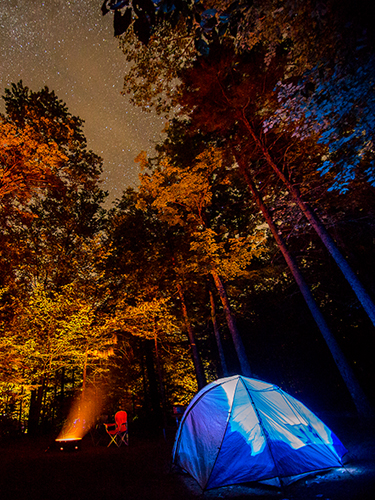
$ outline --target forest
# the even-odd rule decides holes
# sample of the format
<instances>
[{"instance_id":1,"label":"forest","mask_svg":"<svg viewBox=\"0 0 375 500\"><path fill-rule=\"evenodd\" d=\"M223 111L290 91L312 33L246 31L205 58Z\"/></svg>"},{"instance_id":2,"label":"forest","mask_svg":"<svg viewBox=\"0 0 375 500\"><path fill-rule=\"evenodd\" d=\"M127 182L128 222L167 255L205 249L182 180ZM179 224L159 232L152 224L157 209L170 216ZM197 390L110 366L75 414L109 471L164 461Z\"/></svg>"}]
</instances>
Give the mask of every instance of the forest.
<instances>
[{"instance_id":1,"label":"forest","mask_svg":"<svg viewBox=\"0 0 375 500\"><path fill-rule=\"evenodd\" d=\"M137 189L124 186L121 197L108 208L102 184L103 160L87 147L83 120L71 113L51 88L30 89L19 80L3 91L6 112L0 116L0 436L44 432L62 428L74 399L95 392L105 395L97 416L125 408L133 427L162 429L172 417L173 406L186 406L197 391L213 380L238 373L276 384L317 412L355 412L362 418L373 416L375 372L374 360L375 294L375 169L374 158L375 107L374 12L365 2L326 0L141 0L125 1L105 0L102 15L113 15L114 33L130 69L124 77L123 94L146 113L152 109L165 117L168 124L152 158L141 150L135 160L141 172Z\"/></svg>"}]
</instances>

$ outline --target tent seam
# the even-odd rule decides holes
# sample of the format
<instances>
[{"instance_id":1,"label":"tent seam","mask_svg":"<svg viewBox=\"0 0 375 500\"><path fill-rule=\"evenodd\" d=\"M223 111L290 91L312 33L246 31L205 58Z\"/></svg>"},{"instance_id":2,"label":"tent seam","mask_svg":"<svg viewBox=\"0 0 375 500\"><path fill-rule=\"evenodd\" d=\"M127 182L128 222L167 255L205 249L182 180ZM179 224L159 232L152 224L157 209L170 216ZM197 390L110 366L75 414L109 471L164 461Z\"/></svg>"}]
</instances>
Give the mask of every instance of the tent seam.
<instances>
[{"instance_id":1,"label":"tent seam","mask_svg":"<svg viewBox=\"0 0 375 500\"><path fill-rule=\"evenodd\" d=\"M281 486L282 484L282 480L281 480L283 476L280 473L279 468L275 459L271 447L270 439L267 432L264 427L263 420L261 417L257 407L253 399L249 389L247 387L245 383L244 384L245 390L246 390L249 396L250 400L258 419L261 430L263 434L272 459L277 473L276 477L279 479Z\"/></svg>"},{"instance_id":2,"label":"tent seam","mask_svg":"<svg viewBox=\"0 0 375 500\"><path fill-rule=\"evenodd\" d=\"M239 380L240 376L236 382L236 384L233 393L233 398L232 402L230 406L230 411L229 411L223 435L220 445L216 454L216 457L214 462L207 480L205 486L203 489L204 492L206 489L206 487L210 480L213 471L217 462L224 440L227 430L229 423L230 418L232 413L234 396L238 385ZM222 385L221 383L220 386Z\"/></svg>"}]
</instances>

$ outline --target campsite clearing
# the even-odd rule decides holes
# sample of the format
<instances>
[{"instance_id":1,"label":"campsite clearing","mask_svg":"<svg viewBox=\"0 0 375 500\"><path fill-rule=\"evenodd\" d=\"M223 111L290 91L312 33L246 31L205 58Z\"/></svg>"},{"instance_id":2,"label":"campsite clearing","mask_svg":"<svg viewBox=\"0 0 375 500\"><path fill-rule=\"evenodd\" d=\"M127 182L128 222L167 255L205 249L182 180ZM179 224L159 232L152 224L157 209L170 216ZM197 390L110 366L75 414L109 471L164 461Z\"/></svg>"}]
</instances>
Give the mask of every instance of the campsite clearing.
<instances>
[{"instance_id":1,"label":"campsite clearing","mask_svg":"<svg viewBox=\"0 0 375 500\"><path fill-rule=\"evenodd\" d=\"M348 461L343 468L333 470L324 474L316 474L292 484L282 490L253 483L208 490L203 494L196 481L189 476L169 471L175 432L171 428L167 439L133 435L130 430L130 447L106 447L105 443L94 446L89 436L84 437L80 451L61 453L56 450L45 451L51 441L45 438L22 438L18 440L0 443L0 499L5 500L142 500L176 500L225 498L229 499L276 500L369 500L375 498L375 429L358 425L355 418L347 414L318 415L338 436L349 451Z\"/></svg>"}]
</instances>

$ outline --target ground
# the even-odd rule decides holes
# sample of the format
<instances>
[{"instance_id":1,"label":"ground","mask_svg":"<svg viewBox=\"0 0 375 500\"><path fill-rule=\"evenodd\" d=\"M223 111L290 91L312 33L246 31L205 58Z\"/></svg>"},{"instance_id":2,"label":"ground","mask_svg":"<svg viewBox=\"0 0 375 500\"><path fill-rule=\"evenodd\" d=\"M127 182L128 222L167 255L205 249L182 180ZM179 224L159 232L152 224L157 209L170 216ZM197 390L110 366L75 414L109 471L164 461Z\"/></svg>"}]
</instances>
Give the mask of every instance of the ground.
<instances>
[{"instance_id":1,"label":"ground","mask_svg":"<svg viewBox=\"0 0 375 500\"><path fill-rule=\"evenodd\" d=\"M256 484L233 486L202 492L194 480L188 476L171 470L170 461L173 444L173 429L169 430L167 437L150 437L130 434L129 447L107 447L107 440L94 444L91 434L82 440L81 450L60 452L54 445L54 439L46 436L31 439L26 437L0 442L0 496L1 500L130 500L185 500L199 498L210 500L216 498L274 500L365 500L375 498L375 431L371 424L359 424L356 419L346 415L332 415L325 418L326 422L337 434L349 451L344 467L315 475L297 482L281 490Z\"/></svg>"}]
</instances>

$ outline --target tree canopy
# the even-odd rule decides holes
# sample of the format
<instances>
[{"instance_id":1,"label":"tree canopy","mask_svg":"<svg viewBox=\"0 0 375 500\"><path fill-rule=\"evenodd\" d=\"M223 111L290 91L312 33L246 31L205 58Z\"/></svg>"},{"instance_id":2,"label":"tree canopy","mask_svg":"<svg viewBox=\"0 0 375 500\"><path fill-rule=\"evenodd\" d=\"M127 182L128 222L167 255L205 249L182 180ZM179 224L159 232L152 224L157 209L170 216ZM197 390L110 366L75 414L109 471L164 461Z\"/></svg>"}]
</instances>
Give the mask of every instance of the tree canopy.
<instances>
[{"instance_id":1,"label":"tree canopy","mask_svg":"<svg viewBox=\"0 0 375 500\"><path fill-rule=\"evenodd\" d=\"M158 101L160 113L167 111L165 92L174 80L175 111L181 118L179 122L189 135L202 135L202 143L208 140L223 148L254 197L297 280L302 285L304 281L285 243L280 239L276 222L285 227L294 225L307 235L311 225L353 289L374 325L374 302L358 279L322 221L329 218L328 213L332 208L329 193L333 191L360 193L364 181L373 186L373 150L372 62L373 39L368 29L370 25L361 7L353 10L349 2L340 3L332 0L322 2L283 1L254 2L213 1L195 2L149 3L140 16L135 12L137 26L129 36L133 26L131 17L116 33L122 41L122 49L133 63L132 73L140 72L144 92L133 100L144 108ZM178 224L190 224L192 216L187 209L186 201L193 203L199 218L199 204L204 198L203 190L198 190L189 198L190 184L200 185L192 160L188 168L191 176L175 185L176 171L167 182L159 180L163 189L158 207L161 217L168 216ZM163 44L181 38L191 50L190 42L194 41L195 52L190 50L189 57L173 67L173 58L152 57ZM303 293L323 330L325 339L334 338L314 303L314 296L305 282ZM118 22L123 12L131 8L124 3L105 2L103 14L112 9ZM157 75L166 77L167 86L156 87ZM132 80L126 92L137 92L137 87ZM147 31L147 37L138 31L141 24ZM333 358L344 360L342 356L333 354ZM307 219L304 225L300 218L301 214ZM161 174L156 168L154 180ZM137 38L144 46L135 44ZM190 138L181 143L189 144Z\"/></svg>"}]
</instances>

